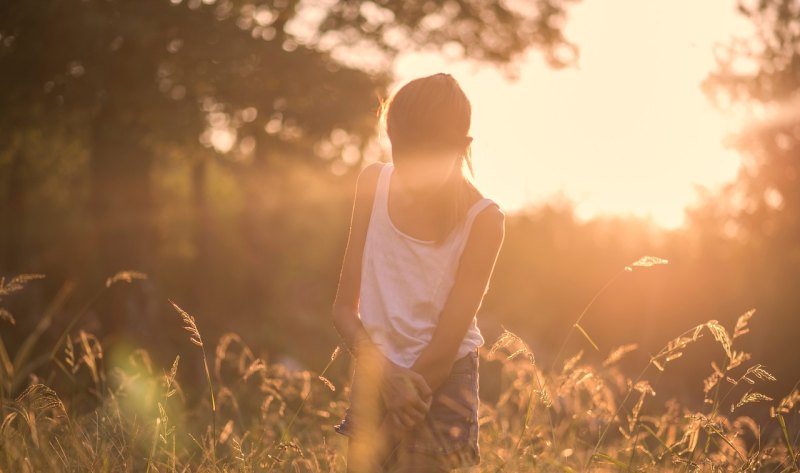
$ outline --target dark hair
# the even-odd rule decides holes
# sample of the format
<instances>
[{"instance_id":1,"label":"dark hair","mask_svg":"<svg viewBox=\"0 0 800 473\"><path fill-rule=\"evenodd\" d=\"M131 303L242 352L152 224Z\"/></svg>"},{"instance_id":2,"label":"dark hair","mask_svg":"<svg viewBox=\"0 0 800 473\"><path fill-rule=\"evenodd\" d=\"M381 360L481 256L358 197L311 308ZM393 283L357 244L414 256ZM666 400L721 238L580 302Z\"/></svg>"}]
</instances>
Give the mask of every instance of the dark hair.
<instances>
[{"instance_id":1,"label":"dark hair","mask_svg":"<svg viewBox=\"0 0 800 473\"><path fill-rule=\"evenodd\" d=\"M432 205L440 204L444 214L436 240L437 244L442 243L456 226L464 218L475 195L479 194L473 183L474 174L472 165L471 148L472 137L468 135L471 119L471 104L458 83L450 74L439 73L409 81L387 99L381 102L380 117L391 143L393 163L401 163L419 151L428 152L459 152L459 159L453 173L441 190L440 199Z\"/></svg>"}]
</instances>

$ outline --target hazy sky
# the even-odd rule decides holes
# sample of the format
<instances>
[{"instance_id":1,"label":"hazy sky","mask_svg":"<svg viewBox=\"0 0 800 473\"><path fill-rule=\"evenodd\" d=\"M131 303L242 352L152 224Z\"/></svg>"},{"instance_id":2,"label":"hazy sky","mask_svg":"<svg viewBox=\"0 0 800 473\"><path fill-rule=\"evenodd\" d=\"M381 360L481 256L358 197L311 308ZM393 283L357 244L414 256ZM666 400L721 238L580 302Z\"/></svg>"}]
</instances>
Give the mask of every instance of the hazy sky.
<instances>
[{"instance_id":1,"label":"hazy sky","mask_svg":"<svg viewBox=\"0 0 800 473\"><path fill-rule=\"evenodd\" d=\"M440 72L450 72L461 84L473 104L472 136L476 180L482 192L510 212L529 202L541 201L560 191L576 202L576 212L583 219L602 213L633 214L652 217L659 224L671 228L682 224L684 207L696 199L695 184L712 188L734 177L739 165L739 155L723 147L722 140L727 132L736 130L736 121L715 110L699 88L699 83L714 66L712 44L748 34L750 25L734 11L734 2L702 2L687 0L585 0L571 9L565 34L581 48L578 68L550 70L535 50L526 57L518 82L509 82L493 67L465 62L450 62L436 53L412 53L401 56L395 67L398 79L392 90L413 78Z\"/></svg>"}]
</instances>

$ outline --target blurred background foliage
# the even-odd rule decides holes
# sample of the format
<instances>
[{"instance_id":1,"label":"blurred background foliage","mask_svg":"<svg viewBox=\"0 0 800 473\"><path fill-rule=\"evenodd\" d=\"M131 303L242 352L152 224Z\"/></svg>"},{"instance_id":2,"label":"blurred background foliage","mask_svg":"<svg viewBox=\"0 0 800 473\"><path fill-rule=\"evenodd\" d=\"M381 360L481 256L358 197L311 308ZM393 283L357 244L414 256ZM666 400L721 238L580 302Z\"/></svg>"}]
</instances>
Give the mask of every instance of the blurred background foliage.
<instances>
[{"instance_id":1,"label":"blurred background foliage","mask_svg":"<svg viewBox=\"0 0 800 473\"><path fill-rule=\"evenodd\" d=\"M262 357L312 369L322 368L338 341L329 316L345 247L356 177L365 164L390 158L377 141L377 105L391 83L391 63L400 50L440 48L503 70L512 78L520 54L534 47L553 68L570 65L578 49L561 31L572 1L536 0L523 9L479 0L379 2L358 1L312 2L289 0L28 0L0 5L0 274L41 273L48 277L4 302L18 322L2 331L12 353L66 283L75 282L54 324L62 328L99 291L81 325L108 344L143 345L166 367L187 345L167 296L194 315L205 339L214 341L227 332L236 332ZM581 324L599 346L598 360L618 345L637 343L641 348L623 362L640 368L667 341L689 327L715 318L729 328L746 309L757 308L752 335L741 343L779 379L763 391L779 399L798 379L795 345L800 326L800 204L800 6L792 0L765 0L752 7L742 2L740 12L758 26L759 36L721 49L718 64L702 85L720 107L749 107L760 117L732 140L744 162L738 179L689 210L688 225L669 232L637 219L617 217L578 221L569 200L545 202L509 215L504 246L478 319L489 345L505 327L525 338L539 361L550 362L581 310L611 277L644 254L667 258L670 265L624 274L596 302ZM658 395L687 396L692 403L708 369L708 356L724 356L710 344L676 361L664 377L676 381ZM122 270L142 271L149 278L102 289L107 278ZM571 337L566 352L593 351L581 337ZM331 367L331 379L344 379L348 368L342 362Z\"/></svg>"}]
</instances>

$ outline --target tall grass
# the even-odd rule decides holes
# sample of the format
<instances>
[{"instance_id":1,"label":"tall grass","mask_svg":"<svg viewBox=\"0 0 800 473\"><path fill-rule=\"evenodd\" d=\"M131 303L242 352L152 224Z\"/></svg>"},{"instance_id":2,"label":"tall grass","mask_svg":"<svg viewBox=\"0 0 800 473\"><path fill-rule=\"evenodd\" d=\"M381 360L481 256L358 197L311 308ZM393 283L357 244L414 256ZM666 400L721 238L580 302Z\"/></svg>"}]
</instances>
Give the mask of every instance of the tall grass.
<instances>
[{"instance_id":1,"label":"tall grass","mask_svg":"<svg viewBox=\"0 0 800 473\"><path fill-rule=\"evenodd\" d=\"M319 373L291 370L257 357L241 337L231 332L222 336L211 351L194 318L169 299L198 350L182 353L167 367L155 367L145 348L102 347L96 337L78 324L86 310L105 288L101 288L58 336L56 346L42 347L40 340L63 305L68 287L52 302L16 354L7 352L0 325L0 471L138 471L157 472L198 471L300 471L317 472L344 471L346 441L331 429L345 411L348 389L338 389L325 375L340 356L338 347ZM496 402L482 402L479 415L482 464L474 471L746 471L789 472L798 470L800 395L797 385L781 400L765 395L761 387L776 380L768 369L739 348L740 338L747 335L755 309L744 312L730 330L712 319L672 338L632 377L620 370L619 361L639 347L632 343L611 350L600 364L585 361L582 350L562 360L566 341L549 368L539 366L533 352L521 337L507 330L490 346L480 351L483 360L501 360L500 396ZM670 400L658 406L654 401L661 373L672 368L672 362L703 342L718 345L723 363L711 362L712 369L698 393L703 409L691 409ZM599 350L582 324L592 305L620 275L667 262L647 256L623 268L592 297L565 338L579 332L589 350ZM8 282L0 279L0 301L44 276L23 274ZM206 380L205 386L182 386L181 373L187 365L202 365ZM123 272L108 279L106 287L147 277L139 272ZM742 406L762 404L767 420L761 422L740 413ZM14 316L0 306L0 324L14 324ZM196 404L187 402L186 389L198 394Z\"/></svg>"},{"instance_id":2,"label":"tall grass","mask_svg":"<svg viewBox=\"0 0 800 473\"><path fill-rule=\"evenodd\" d=\"M180 315L184 324L184 328L190 335L190 341L201 349L203 365L209 390L211 409L211 433L209 441L209 446L214 462L216 459L216 446L217 442L216 437L216 403L214 394L214 390L208 365L208 360L205 350L205 346L194 317L186 312L170 299L170 303ZM172 378L174 382L174 375Z\"/></svg>"}]
</instances>

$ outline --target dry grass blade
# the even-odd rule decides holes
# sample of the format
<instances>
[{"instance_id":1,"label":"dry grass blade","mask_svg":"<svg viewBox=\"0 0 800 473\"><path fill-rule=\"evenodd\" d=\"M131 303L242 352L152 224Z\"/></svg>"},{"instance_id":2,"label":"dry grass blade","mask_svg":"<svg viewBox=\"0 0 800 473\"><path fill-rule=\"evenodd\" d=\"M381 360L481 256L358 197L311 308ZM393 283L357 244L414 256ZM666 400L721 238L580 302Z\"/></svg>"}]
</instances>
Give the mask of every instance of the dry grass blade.
<instances>
[{"instance_id":1,"label":"dry grass blade","mask_svg":"<svg viewBox=\"0 0 800 473\"><path fill-rule=\"evenodd\" d=\"M631 413L628 417L628 431L632 432L639 418L639 413L643 405L646 394L647 395L655 396L655 392L651 386L647 381L639 381L629 389L637 390L640 394L639 398L631 411Z\"/></svg>"},{"instance_id":2,"label":"dry grass blade","mask_svg":"<svg viewBox=\"0 0 800 473\"><path fill-rule=\"evenodd\" d=\"M646 381L638 381L633 387L633 389L641 393L645 394L649 394L655 396L655 392L651 385Z\"/></svg>"},{"instance_id":3,"label":"dry grass blade","mask_svg":"<svg viewBox=\"0 0 800 473\"><path fill-rule=\"evenodd\" d=\"M16 418L18 414L15 412L11 412L5 417L3 421L0 425L0 435L5 435L6 430L8 429L11 424Z\"/></svg>"},{"instance_id":4,"label":"dry grass blade","mask_svg":"<svg viewBox=\"0 0 800 473\"><path fill-rule=\"evenodd\" d=\"M731 407L731 412L743 405L754 402L766 401L770 401L773 399L761 393L755 392L749 392L744 394L740 401L736 405Z\"/></svg>"},{"instance_id":5,"label":"dry grass blade","mask_svg":"<svg viewBox=\"0 0 800 473\"><path fill-rule=\"evenodd\" d=\"M599 453L593 453L593 457L601 460L605 460L607 463L612 464L621 469L627 472L628 468L628 465L606 454L597 452Z\"/></svg>"},{"instance_id":6,"label":"dry grass blade","mask_svg":"<svg viewBox=\"0 0 800 473\"><path fill-rule=\"evenodd\" d=\"M16 407L26 406L36 412L42 412L53 409L57 412L58 417L67 418L66 410L61 400L55 391L42 383L30 384L15 400Z\"/></svg>"},{"instance_id":7,"label":"dry grass blade","mask_svg":"<svg viewBox=\"0 0 800 473\"><path fill-rule=\"evenodd\" d=\"M251 376L257 372L266 373L267 369L266 364L263 359L257 358L249 365L245 371L242 376L242 381L247 381Z\"/></svg>"},{"instance_id":8,"label":"dry grass blade","mask_svg":"<svg viewBox=\"0 0 800 473\"><path fill-rule=\"evenodd\" d=\"M785 421L784 417L780 413L777 416L781 429L784 442L787 448L787 450L794 465L797 466L797 463L795 459L795 455L793 447Z\"/></svg>"},{"instance_id":9,"label":"dry grass blade","mask_svg":"<svg viewBox=\"0 0 800 473\"><path fill-rule=\"evenodd\" d=\"M113 284L117 282L122 281L130 283L135 279L144 280L142 279L147 279L147 274L137 271L129 271L121 271L106 280L106 287L109 287Z\"/></svg>"},{"instance_id":10,"label":"dry grass blade","mask_svg":"<svg viewBox=\"0 0 800 473\"><path fill-rule=\"evenodd\" d=\"M201 348L205 373L210 392L211 414L212 420L211 443L211 447L212 458L216 460L216 445L217 441L216 428L216 404L213 385L211 379L210 372L202 338L196 324L194 317L186 312L170 299L168 300L179 314L186 325L183 327L191 334L190 341Z\"/></svg>"},{"instance_id":11,"label":"dry grass blade","mask_svg":"<svg viewBox=\"0 0 800 473\"><path fill-rule=\"evenodd\" d=\"M546 388L542 386L542 389L534 390L534 392L537 396L541 403L546 407L552 407L552 401L548 392Z\"/></svg>"},{"instance_id":12,"label":"dry grass blade","mask_svg":"<svg viewBox=\"0 0 800 473\"><path fill-rule=\"evenodd\" d=\"M603 361L602 366L606 367L612 364L616 363L620 360L627 354L638 349L638 344L627 344L619 347L610 353L606 360Z\"/></svg>"},{"instance_id":13,"label":"dry grass blade","mask_svg":"<svg viewBox=\"0 0 800 473\"><path fill-rule=\"evenodd\" d=\"M335 385L327 378L319 374L318 379L319 379L332 391L336 391Z\"/></svg>"},{"instance_id":14,"label":"dry grass blade","mask_svg":"<svg viewBox=\"0 0 800 473\"><path fill-rule=\"evenodd\" d=\"M796 404L800 403L800 390L797 389L795 384L795 386L790 393L790 394L783 398L777 407L773 406L770 410L771 417L775 417L781 413L785 414L789 414Z\"/></svg>"},{"instance_id":15,"label":"dry grass blade","mask_svg":"<svg viewBox=\"0 0 800 473\"><path fill-rule=\"evenodd\" d=\"M342 349L340 345L337 345L337 346L331 354L330 358L332 362L333 361L337 358L340 353L341 353Z\"/></svg>"},{"instance_id":16,"label":"dry grass blade","mask_svg":"<svg viewBox=\"0 0 800 473\"><path fill-rule=\"evenodd\" d=\"M725 375L713 360L711 363L712 370L712 374L707 377L704 381L704 392L706 395L705 399L708 399L708 394L717 384Z\"/></svg>"},{"instance_id":17,"label":"dry grass blade","mask_svg":"<svg viewBox=\"0 0 800 473\"><path fill-rule=\"evenodd\" d=\"M519 356L519 355L526 354L527 350L525 348L521 348L507 356L506 360L512 360Z\"/></svg>"},{"instance_id":18,"label":"dry grass blade","mask_svg":"<svg viewBox=\"0 0 800 473\"><path fill-rule=\"evenodd\" d=\"M16 322L15 319L11 313L7 310L3 308L0 308L0 320L4 320L8 322L14 326Z\"/></svg>"},{"instance_id":19,"label":"dry grass blade","mask_svg":"<svg viewBox=\"0 0 800 473\"><path fill-rule=\"evenodd\" d=\"M672 354L671 354L665 358L665 362L673 361L674 360L681 357L683 354L683 352L676 352Z\"/></svg>"},{"instance_id":20,"label":"dry grass blade","mask_svg":"<svg viewBox=\"0 0 800 473\"><path fill-rule=\"evenodd\" d=\"M490 357L498 350L506 347L512 343L517 340L517 336L511 332L504 328L504 331L501 335L490 348L488 355Z\"/></svg>"},{"instance_id":21,"label":"dry grass blade","mask_svg":"<svg viewBox=\"0 0 800 473\"><path fill-rule=\"evenodd\" d=\"M659 351L656 355L652 356L650 362L660 371L664 371L666 363L681 356L681 350L691 343L695 342L702 336L701 331L707 324L700 324L669 341L666 346Z\"/></svg>"},{"instance_id":22,"label":"dry grass blade","mask_svg":"<svg viewBox=\"0 0 800 473\"><path fill-rule=\"evenodd\" d=\"M177 390L173 386L177 373L178 366L180 358L180 355L177 355L174 361L170 370L169 374L165 376L166 385L167 391L165 397L168 398L175 394Z\"/></svg>"},{"instance_id":23,"label":"dry grass blade","mask_svg":"<svg viewBox=\"0 0 800 473\"><path fill-rule=\"evenodd\" d=\"M719 342L727 354L728 358L732 358L732 344L731 339L724 327L715 320L711 320L705 324L711 332L715 339L715 340Z\"/></svg>"},{"instance_id":24,"label":"dry grass blade","mask_svg":"<svg viewBox=\"0 0 800 473\"><path fill-rule=\"evenodd\" d=\"M595 349L595 350L600 351L599 348L589 335L583 328L580 324L577 323L573 325L575 326L580 332L589 342Z\"/></svg>"},{"instance_id":25,"label":"dry grass blade","mask_svg":"<svg viewBox=\"0 0 800 473\"><path fill-rule=\"evenodd\" d=\"M185 324L184 329L191 334L190 341L200 347L204 347L203 343L202 338L196 324L194 317L189 314L181 308L171 300L168 300L178 312L182 319Z\"/></svg>"},{"instance_id":26,"label":"dry grass blade","mask_svg":"<svg viewBox=\"0 0 800 473\"><path fill-rule=\"evenodd\" d=\"M582 357L583 355L583 350L579 350L577 354L571 358L565 361L562 371L564 373L571 371Z\"/></svg>"},{"instance_id":27,"label":"dry grass blade","mask_svg":"<svg viewBox=\"0 0 800 473\"><path fill-rule=\"evenodd\" d=\"M506 360L511 360L519 356L524 354L528 359L532 365L536 364L534 356L525 343L520 337L504 328L504 331L490 349L487 356L492 357L498 350L507 348L513 344L519 344L520 348L510 353L506 358Z\"/></svg>"},{"instance_id":28,"label":"dry grass blade","mask_svg":"<svg viewBox=\"0 0 800 473\"><path fill-rule=\"evenodd\" d=\"M745 376L751 374L757 378L763 380L772 381L776 381L776 378L771 373L767 372L761 364L757 364L747 369Z\"/></svg>"},{"instance_id":29,"label":"dry grass blade","mask_svg":"<svg viewBox=\"0 0 800 473\"><path fill-rule=\"evenodd\" d=\"M657 265L667 265L669 260L653 256L645 256L623 268L627 271L632 271L636 267L651 267Z\"/></svg>"},{"instance_id":30,"label":"dry grass blade","mask_svg":"<svg viewBox=\"0 0 800 473\"><path fill-rule=\"evenodd\" d=\"M0 278L0 298L8 295L12 293L23 289L28 282L33 280L45 278L44 274L33 273L31 274L21 274L14 277L7 283L5 282L5 278Z\"/></svg>"},{"instance_id":31,"label":"dry grass blade","mask_svg":"<svg viewBox=\"0 0 800 473\"><path fill-rule=\"evenodd\" d=\"M750 309L739 317L735 326L734 331L733 337L734 339L745 334L749 332L748 323L752 316L756 310L754 309Z\"/></svg>"},{"instance_id":32,"label":"dry grass blade","mask_svg":"<svg viewBox=\"0 0 800 473\"><path fill-rule=\"evenodd\" d=\"M288 441L291 429L299 414L312 392L310 388L301 394L302 399L289 421L285 426L277 442L272 445L270 449L266 452L266 456L272 460L268 471L271 471L275 464L281 462L281 459L273 453L275 449L285 450L285 445L296 446L295 442ZM340 345L334 350L328 362L318 376L323 382L328 379L325 377L326 373L337 357ZM298 447L297 450L302 456L302 452ZM308 376L308 371L303 374ZM333 386L331 382L330 388Z\"/></svg>"},{"instance_id":33,"label":"dry grass blade","mask_svg":"<svg viewBox=\"0 0 800 473\"><path fill-rule=\"evenodd\" d=\"M77 370L80 365L76 365L75 356L74 346L71 337L68 336L66 339L66 346L64 351L65 353L65 363L71 368L73 375Z\"/></svg>"},{"instance_id":34,"label":"dry grass blade","mask_svg":"<svg viewBox=\"0 0 800 473\"><path fill-rule=\"evenodd\" d=\"M223 427L220 433L219 438L219 444L225 444L230 436L233 432L233 427L234 425L233 420L229 420Z\"/></svg>"},{"instance_id":35,"label":"dry grass blade","mask_svg":"<svg viewBox=\"0 0 800 473\"><path fill-rule=\"evenodd\" d=\"M95 384L99 384L102 374L99 370L97 360L103 359L103 351L100 343L95 336L80 329L79 336L83 353L81 360L88 368Z\"/></svg>"},{"instance_id":36,"label":"dry grass blade","mask_svg":"<svg viewBox=\"0 0 800 473\"><path fill-rule=\"evenodd\" d=\"M528 359L533 369L532 377L534 382L527 402L526 412L521 431L518 435L517 439L511 452L502 462L497 471L502 471L509 459L516 457L531 421L536 403L534 400L537 399L547 408L552 407L552 400L544 384L540 381L533 352L529 348L527 344L520 337L504 328L504 331L498 339L492 346L489 353L491 357L500 348L508 349L513 343L517 343L521 346L513 352L507 359L510 359L524 353ZM547 413L550 423L553 449L556 445L556 440L552 416L548 408Z\"/></svg>"},{"instance_id":37,"label":"dry grass blade","mask_svg":"<svg viewBox=\"0 0 800 473\"><path fill-rule=\"evenodd\" d=\"M758 367L752 370L753 374L758 378L764 380L772 381L776 381L777 379L775 376L765 370L759 365L756 366Z\"/></svg>"}]
</instances>

